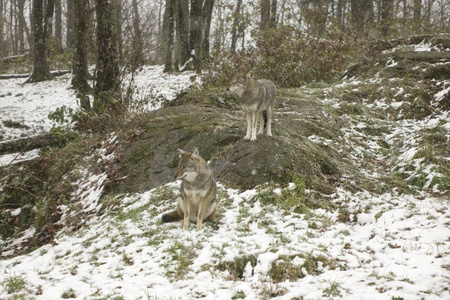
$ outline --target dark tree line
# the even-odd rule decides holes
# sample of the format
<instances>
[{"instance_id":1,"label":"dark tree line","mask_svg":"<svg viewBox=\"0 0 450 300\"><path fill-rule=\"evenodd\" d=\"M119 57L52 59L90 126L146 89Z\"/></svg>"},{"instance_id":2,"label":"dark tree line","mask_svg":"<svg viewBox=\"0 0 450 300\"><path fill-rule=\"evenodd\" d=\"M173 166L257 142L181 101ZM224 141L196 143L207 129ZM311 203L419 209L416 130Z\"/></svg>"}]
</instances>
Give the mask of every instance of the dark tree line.
<instances>
[{"instance_id":1,"label":"dark tree line","mask_svg":"<svg viewBox=\"0 0 450 300\"><path fill-rule=\"evenodd\" d=\"M186 66L191 59L194 68L200 74L203 61L208 59L210 47L209 39L213 9L214 5L214 0L188 0L166 0L162 32L164 36L162 40L163 44L162 50L165 54L165 71L169 72L181 66Z\"/></svg>"},{"instance_id":2,"label":"dark tree line","mask_svg":"<svg viewBox=\"0 0 450 300\"><path fill-rule=\"evenodd\" d=\"M210 59L225 52L235 53L245 48L254 35L277 30L287 26L313 37L327 38L330 32L347 30L367 38L389 37L406 33L445 32L450 31L450 0L159 0L155 1L139 0L0 0L0 41L0 68L14 56L29 55L33 62L33 72L28 81L33 82L51 78L50 65L56 55L72 54L73 86L83 94L92 92L95 98L110 103L110 99L120 99L119 66L127 70L134 70L146 63L159 63L164 65L167 72L191 69L199 73L206 68ZM84 97L81 102L82 108L91 109L89 101ZM88 73L88 65L95 63L96 67L94 74Z\"/></svg>"}]
</instances>

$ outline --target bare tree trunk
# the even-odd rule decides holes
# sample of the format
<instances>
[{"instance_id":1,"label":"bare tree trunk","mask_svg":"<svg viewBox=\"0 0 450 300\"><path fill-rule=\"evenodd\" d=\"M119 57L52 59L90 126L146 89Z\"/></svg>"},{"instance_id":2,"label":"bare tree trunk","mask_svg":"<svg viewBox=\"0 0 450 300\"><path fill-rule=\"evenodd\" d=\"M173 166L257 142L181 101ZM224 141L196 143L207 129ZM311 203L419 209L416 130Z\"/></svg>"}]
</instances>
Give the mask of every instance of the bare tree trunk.
<instances>
[{"instance_id":1,"label":"bare tree trunk","mask_svg":"<svg viewBox=\"0 0 450 300\"><path fill-rule=\"evenodd\" d=\"M238 33L239 26L241 22L241 13L240 15L241 10L242 0L238 0L236 5L236 9L234 13L234 18L232 28L231 47L230 51L233 53L235 52L238 35L237 33Z\"/></svg>"},{"instance_id":2,"label":"bare tree trunk","mask_svg":"<svg viewBox=\"0 0 450 300\"><path fill-rule=\"evenodd\" d=\"M31 51L32 45L32 37L30 33L30 31L25 20L25 18L24 14L23 14L19 17L22 18L22 22L24 26L25 27L23 27L27 43L28 43L28 47Z\"/></svg>"},{"instance_id":3,"label":"bare tree trunk","mask_svg":"<svg viewBox=\"0 0 450 300\"><path fill-rule=\"evenodd\" d=\"M157 44L160 45L157 52L157 61L163 61L164 49L163 45L164 43L164 22L165 10L163 13L163 8L165 1L166 0L159 0L158 19L158 31Z\"/></svg>"},{"instance_id":4,"label":"bare tree trunk","mask_svg":"<svg viewBox=\"0 0 450 300\"><path fill-rule=\"evenodd\" d=\"M270 20L270 0L261 0L261 6L260 4L261 14L261 20L260 29L263 30L264 30L271 26L269 26Z\"/></svg>"},{"instance_id":5,"label":"bare tree trunk","mask_svg":"<svg viewBox=\"0 0 450 300\"><path fill-rule=\"evenodd\" d=\"M74 1L76 0L67 0L67 13L66 22L67 22L66 29L66 47L68 50L72 50L75 46L75 18L74 11L75 13L74 5Z\"/></svg>"},{"instance_id":6,"label":"bare tree trunk","mask_svg":"<svg viewBox=\"0 0 450 300\"><path fill-rule=\"evenodd\" d=\"M143 47L144 43L141 30L140 19L138 4L137 0L132 0L133 20L133 32L134 30L133 40L132 59L131 64L133 69L136 69L140 66L144 64Z\"/></svg>"},{"instance_id":7,"label":"bare tree trunk","mask_svg":"<svg viewBox=\"0 0 450 300\"><path fill-rule=\"evenodd\" d=\"M17 14L16 9L17 11L17 6L16 1L18 0L11 0L9 12L9 35L10 35L8 40L11 46L12 55L16 55L19 54L18 51L18 45L17 22L17 18L15 18Z\"/></svg>"},{"instance_id":8,"label":"bare tree trunk","mask_svg":"<svg viewBox=\"0 0 450 300\"><path fill-rule=\"evenodd\" d=\"M193 56L195 72L201 73L202 65L203 61L208 54L209 48L209 30L211 19L214 2L214 0L204 0L204 2L201 0L191 0L190 23L190 46L192 50L191 55ZM206 38L208 41L205 41Z\"/></svg>"},{"instance_id":9,"label":"bare tree trunk","mask_svg":"<svg viewBox=\"0 0 450 300\"><path fill-rule=\"evenodd\" d=\"M418 30L421 28L422 10L422 5L421 0L414 0L413 7L414 30Z\"/></svg>"},{"instance_id":10,"label":"bare tree trunk","mask_svg":"<svg viewBox=\"0 0 450 300\"><path fill-rule=\"evenodd\" d=\"M116 23L114 29L115 31L113 35L115 36L117 46L118 60L118 64L120 65L123 59L123 50L122 29L122 22L121 18L122 14L122 1L124 0L109 0L110 3L114 10L115 20Z\"/></svg>"},{"instance_id":11,"label":"bare tree trunk","mask_svg":"<svg viewBox=\"0 0 450 300\"><path fill-rule=\"evenodd\" d=\"M363 32L366 30L366 24L370 18L372 5L372 0L351 0L350 5L351 3L351 22L352 24L358 31Z\"/></svg>"},{"instance_id":12,"label":"bare tree trunk","mask_svg":"<svg viewBox=\"0 0 450 300\"><path fill-rule=\"evenodd\" d=\"M177 10L177 30L179 38L181 64L185 64L190 58L189 34L189 0L175 0L177 7L176 12Z\"/></svg>"},{"instance_id":13,"label":"bare tree trunk","mask_svg":"<svg viewBox=\"0 0 450 300\"><path fill-rule=\"evenodd\" d=\"M117 24L117 20L118 16L116 16L117 10L115 1L105 0L96 0L97 32L97 41L98 45L96 79L96 83L94 91L94 108L97 112L102 113L107 111L116 110L118 107L118 99L120 90L119 73L118 33Z\"/></svg>"},{"instance_id":14,"label":"bare tree trunk","mask_svg":"<svg viewBox=\"0 0 450 300\"><path fill-rule=\"evenodd\" d=\"M55 0L55 36L56 50L59 54L63 52L62 41L62 5L61 0Z\"/></svg>"},{"instance_id":15,"label":"bare tree trunk","mask_svg":"<svg viewBox=\"0 0 450 300\"><path fill-rule=\"evenodd\" d=\"M76 26L75 35L76 45L74 54L73 69L72 87L80 92L82 95L80 103L82 108L89 111L91 109L89 100L83 95L87 92L91 90L91 88L88 83L88 75L87 52L87 34L89 25L88 22L88 10L89 0L77 0L75 3L75 10Z\"/></svg>"},{"instance_id":16,"label":"bare tree trunk","mask_svg":"<svg viewBox=\"0 0 450 300\"><path fill-rule=\"evenodd\" d=\"M4 29L3 8L3 0L0 0L0 71L1 69L3 64L4 48L3 38L4 34Z\"/></svg>"},{"instance_id":17,"label":"bare tree trunk","mask_svg":"<svg viewBox=\"0 0 450 300\"><path fill-rule=\"evenodd\" d=\"M202 22L203 0L191 0L190 21L190 40L189 44L191 49L191 55L193 55L194 63L196 67L200 65L201 54L200 52L201 48L198 50L198 41L202 39L201 35L202 33L201 26L202 28Z\"/></svg>"},{"instance_id":18,"label":"bare tree trunk","mask_svg":"<svg viewBox=\"0 0 450 300\"><path fill-rule=\"evenodd\" d=\"M313 28L313 34L316 36L321 37L324 33L326 28L327 16L328 18L329 1L327 0L322 0L318 1L315 1L314 6L315 13Z\"/></svg>"},{"instance_id":19,"label":"bare tree trunk","mask_svg":"<svg viewBox=\"0 0 450 300\"><path fill-rule=\"evenodd\" d=\"M210 40L209 35L210 37L210 32L212 17L214 2L214 0L206 0L204 5L203 14L203 20L204 22L202 30L204 31L203 40L202 59L203 61L211 59L210 58Z\"/></svg>"},{"instance_id":20,"label":"bare tree trunk","mask_svg":"<svg viewBox=\"0 0 450 300\"><path fill-rule=\"evenodd\" d=\"M24 8L25 0L18 0L17 4L18 12L18 17L17 15L18 21L18 36L19 50L19 54L23 54L25 51L25 42L24 35L26 24L25 25L24 12Z\"/></svg>"},{"instance_id":21,"label":"bare tree trunk","mask_svg":"<svg viewBox=\"0 0 450 300\"><path fill-rule=\"evenodd\" d=\"M342 29L343 28L345 23L344 22L344 0L337 0L336 14L336 18L338 27Z\"/></svg>"},{"instance_id":22,"label":"bare tree trunk","mask_svg":"<svg viewBox=\"0 0 450 300\"><path fill-rule=\"evenodd\" d=\"M403 16L403 22L407 22L406 21L408 18L407 0L402 0L402 5L403 13L402 18Z\"/></svg>"},{"instance_id":23,"label":"bare tree trunk","mask_svg":"<svg viewBox=\"0 0 450 300\"><path fill-rule=\"evenodd\" d=\"M49 65L47 56L48 48L47 46L48 30L49 23L51 22L53 13L53 0L49 0L47 6L47 10L45 16L44 15L43 0L33 0L33 15L34 39L34 68L32 73L30 77L26 82L35 82L42 81L52 78L49 69Z\"/></svg>"},{"instance_id":24,"label":"bare tree trunk","mask_svg":"<svg viewBox=\"0 0 450 300\"><path fill-rule=\"evenodd\" d=\"M284 25L285 21L285 14L286 0L282 0L281 11L281 17L279 23L282 25Z\"/></svg>"},{"instance_id":25,"label":"bare tree trunk","mask_svg":"<svg viewBox=\"0 0 450 300\"><path fill-rule=\"evenodd\" d=\"M219 22L215 32L214 43L214 49L215 55L221 52L222 52L222 39L224 32L224 27L223 7L221 4L218 8L217 13L217 18Z\"/></svg>"},{"instance_id":26,"label":"bare tree trunk","mask_svg":"<svg viewBox=\"0 0 450 300\"><path fill-rule=\"evenodd\" d=\"M202 29L201 31L202 23L202 6L203 0L191 0L190 23L190 40L191 54L193 58L194 62L194 67L199 74L201 71L201 53L202 47L199 47L199 43L202 39Z\"/></svg>"},{"instance_id":27,"label":"bare tree trunk","mask_svg":"<svg viewBox=\"0 0 450 300\"><path fill-rule=\"evenodd\" d=\"M270 22L269 24L271 28L275 28L277 23L276 15L277 11L277 0L272 0L272 2L270 10Z\"/></svg>"},{"instance_id":28,"label":"bare tree trunk","mask_svg":"<svg viewBox=\"0 0 450 300\"><path fill-rule=\"evenodd\" d=\"M382 2L381 15L381 19L382 25L381 23L382 31L382 35L383 37L387 37L388 35L392 20L392 15L393 4L393 0L383 0Z\"/></svg>"},{"instance_id":29,"label":"bare tree trunk","mask_svg":"<svg viewBox=\"0 0 450 300\"><path fill-rule=\"evenodd\" d=\"M426 7L426 13L424 17L425 25L428 28L432 27L431 26L431 20L432 8L435 1L436 0L428 0Z\"/></svg>"},{"instance_id":30,"label":"bare tree trunk","mask_svg":"<svg viewBox=\"0 0 450 300\"><path fill-rule=\"evenodd\" d=\"M46 42L47 44L46 46L49 54L50 56L50 48L48 44L50 41L52 36L53 30L54 11L55 7L55 1L57 0L47 0L46 9L46 13L44 19L44 29L46 38Z\"/></svg>"},{"instance_id":31,"label":"bare tree trunk","mask_svg":"<svg viewBox=\"0 0 450 300\"><path fill-rule=\"evenodd\" d=\"M164 55L164 62L165 66L164 68L164 72L173 72L173 66L172 57L174 41L174 18L175 4L175 0L166 0L166 5L164 14L163 27L162 31L163 33L163 37L162 46Z\"/></svg>"}]
</instances>

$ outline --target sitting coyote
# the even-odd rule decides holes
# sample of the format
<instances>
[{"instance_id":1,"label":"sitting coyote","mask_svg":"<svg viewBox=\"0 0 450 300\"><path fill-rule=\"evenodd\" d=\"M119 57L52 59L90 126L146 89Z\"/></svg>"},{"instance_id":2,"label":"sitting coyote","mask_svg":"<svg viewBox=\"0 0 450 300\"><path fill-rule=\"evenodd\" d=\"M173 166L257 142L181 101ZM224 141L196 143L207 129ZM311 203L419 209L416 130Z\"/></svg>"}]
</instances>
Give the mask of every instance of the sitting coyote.
<instances>
[{"instance_id":1,"label":"sitting coyote","mask_svg":"<svg viewBox=\"0 0 450 300\"><path fill-rule=\"evenodd\" d=\"M272 81L263 79L257 80L247 74L243 76L237 76L233 79L230 87L228 90L237 96L237 99L246 114L247 122L247 131L244 139L253 141L256 140L256 129L258 122L258 118L260 121L260 126L258 134L262 134L264 130L264 120L262 114L265 110L267 114L267 135L272 137L271 126L272 118L274 110L276 94L276 86Z\"/></svg>"},{"instance_id":2,"label":"sitting coyote","mask_svg":"<svg viewBox=\"0 0 450 300\"><path fill-rule=\"evenodd\" d=\"M178 149L178 153L181 161L175 178L182 180L181 187L181 196L178 200L177 210L162 215L162 223L177 221L183 219L183 229L187 230L189 226L189 222L197 222L197 230L201 230L202 226L202 222L206 219L212 220L215 216L216 204L216 183L213 177L212 172L204 159L199 156L199 152L197 148L191 153Z\"/></svg>"}]
</instances>

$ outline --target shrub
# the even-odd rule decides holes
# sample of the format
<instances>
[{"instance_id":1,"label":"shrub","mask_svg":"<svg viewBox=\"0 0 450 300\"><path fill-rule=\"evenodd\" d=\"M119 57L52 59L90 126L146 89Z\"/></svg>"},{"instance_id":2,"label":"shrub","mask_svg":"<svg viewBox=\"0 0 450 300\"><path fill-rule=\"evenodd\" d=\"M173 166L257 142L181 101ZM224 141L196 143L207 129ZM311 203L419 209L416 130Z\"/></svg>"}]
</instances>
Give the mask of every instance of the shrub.
<instances>
[{"instance_id":1,"label":"shrub","mask_svg":"<svg viewBox=\"0 0 450 300\"><path fill-rule=\"evenodd\" d=\"M345 38L343 34L325 39L312 38L304 35L290 27L282 27L275 30L269 30L255 36L256 43L254 47L249 47L245 50L235 54L225 53L220 57L216 57L212 67L213 71L206 82L215 85L226 85L236 73L244 73L250 70L257 77L273 80L278 86L287 87L299 86L307 82L320 81L329 81L344 70L348 63L348 58L353 50L353 39Z\"/></svg>"}]
</instances>

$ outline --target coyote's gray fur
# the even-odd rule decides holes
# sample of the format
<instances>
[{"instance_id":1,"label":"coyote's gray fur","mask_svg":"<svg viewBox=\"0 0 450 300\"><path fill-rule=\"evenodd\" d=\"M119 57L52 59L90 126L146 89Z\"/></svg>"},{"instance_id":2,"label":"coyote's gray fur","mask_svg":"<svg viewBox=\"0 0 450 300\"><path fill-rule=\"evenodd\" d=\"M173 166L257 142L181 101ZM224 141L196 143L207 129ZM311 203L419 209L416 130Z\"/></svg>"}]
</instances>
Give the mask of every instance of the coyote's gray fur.
<instances>
[{"instance_id":1,"label":"coyote's gray fur","mask_svg":"<svg viewBox=\"0 0 450 300\"><path fill-rule=\"evenodd\" d=\"M212 172L204 159L200 157L198 149L196 148L192 153L178 149L178 153L181 161L175 178L182 180L181 187L181 198L178 199L177 210L162 215L162 222L171 222L183 219L183 229L187 230L189 226L189 222L197 222L197 230L201 230L202 226L202 222L206 219L214 219L217 204L216 199L216 193L217 187Z\"/></svg>"},{"instance_id":2,"label":"coyote's gray fur","mask_svg":"<svg viewBox=\"0 0 450 300\"><path fill-rule=\"evenodd\" d=\"M228 90L237 96L237 99L246 114L247 122L247 131L244 138L252 141L256 140L256 129L259 119L260 123L258 134L262 134L264 130L264 120L262 114L265 110L267 114L267 135L272 136L271 128L272 118L274 112L276 93L276 86L272 81L263 79L257 80L247 74L242 76L237 76L233 79L230 87Z\"/></svg>"}]
</instances>

